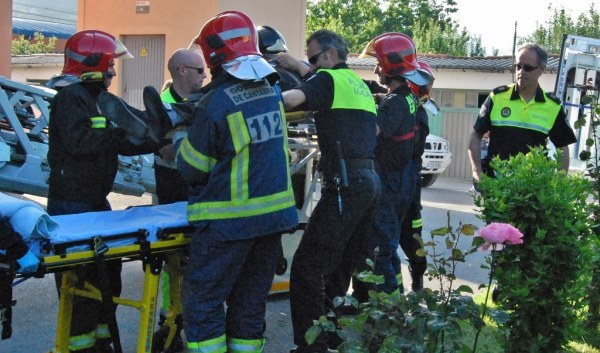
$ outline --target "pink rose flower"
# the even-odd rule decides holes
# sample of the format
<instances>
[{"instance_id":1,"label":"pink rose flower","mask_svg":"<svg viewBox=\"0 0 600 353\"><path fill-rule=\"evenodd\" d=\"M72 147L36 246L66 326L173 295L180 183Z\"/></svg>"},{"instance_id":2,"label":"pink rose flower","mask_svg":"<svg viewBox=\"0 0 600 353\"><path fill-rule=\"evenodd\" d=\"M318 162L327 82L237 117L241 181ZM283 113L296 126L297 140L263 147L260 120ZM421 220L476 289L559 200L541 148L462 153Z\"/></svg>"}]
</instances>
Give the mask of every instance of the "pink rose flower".
<instances>
[{"instance_id":1,"label":"pink rose flower","mask_svg":"<svg viewBox=\"0 0 600 353\"><path fill-rule=\"evenodd\" d=\"M488 250L492 244L501 245L515 245L523 243L523 234L516 228L509 224L503 223L492 223L478 230L479 235L486 241L481 247L482 250Z\"/></svg>"}]
</instances>

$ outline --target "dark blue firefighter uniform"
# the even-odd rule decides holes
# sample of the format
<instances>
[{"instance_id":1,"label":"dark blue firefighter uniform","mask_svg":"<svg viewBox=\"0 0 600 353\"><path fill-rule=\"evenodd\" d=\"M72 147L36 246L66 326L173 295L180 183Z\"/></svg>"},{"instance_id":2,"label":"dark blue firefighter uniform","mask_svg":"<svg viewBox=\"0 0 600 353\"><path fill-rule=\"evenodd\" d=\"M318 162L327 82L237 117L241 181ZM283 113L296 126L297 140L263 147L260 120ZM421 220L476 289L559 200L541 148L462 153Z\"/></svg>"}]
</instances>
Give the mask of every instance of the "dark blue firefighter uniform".
<instances>
[{"instance_id":1,"label":"dark blue firefighter uniform","mask_svg":"<svg viewBox=\"0 0 600 353\"><path fill-rule=\"evenodd\" d=\"M196 228L190 250L190 257L182 287L184 326L190 352L224 352L237 344L247 346L251 343L261 347L264 340L266 300L274 275L281 233L293 229L298 223L288 165L286 121L279 87L263 82L242 81L223 72L218 78L221 82L199 101L194 111L194 121L187 137L178 142L177 163L179 172L190 184L188 219Z\"/></svg>"},{"instance_id":2,"label":"dark blue firefighter uniform","mask_svg":"<svg viewBox=\"0 0 600 353\"><path fill-rule=\"evenodd\" d=\"M417 101L407 86L402 86L387 95L378 108L377 122L382 132L379 136L376 151L377 171L381 178L382 194L377 205L373 222L368 238L369 250L373 252L368 256L375 260L375 273L384 276L385 282L377 288L387 293L392 293L398 290L401 277L396 277L399 273L399 257L397 251L400 237L401 225L414 197L417 180L417 167L413 159L415 136L418 129L416 122ZM374 253L375 248L378 248L377 257Z\"/></svg>"},{"instance_id":3,"label":"dark blue firefighter uniform","mask_svg":"<svg viewBox=\"0 0 600 353\"><path fill-rule=\"evenodd\" d=\"M423 281L422 277L426 270L427 266L427 261L426 257L417 255L417 251L421 246L417 239L414 238L414 234L421 236L422 232L423 222L421 212L422 208L421 199L421 182L422 156L424 152L427 135L429 134L428 114L423 106L419 106L416 115L418 130L415 139L415 144L413 156L413 160L415 163L415 179L416 177L414 197L401 225L400 240L400 245L409 262L409 268L411 276L411 286L413 291L422 289ZM400 271L400 263L397 266Z\"/></svg>"}]
</instances>

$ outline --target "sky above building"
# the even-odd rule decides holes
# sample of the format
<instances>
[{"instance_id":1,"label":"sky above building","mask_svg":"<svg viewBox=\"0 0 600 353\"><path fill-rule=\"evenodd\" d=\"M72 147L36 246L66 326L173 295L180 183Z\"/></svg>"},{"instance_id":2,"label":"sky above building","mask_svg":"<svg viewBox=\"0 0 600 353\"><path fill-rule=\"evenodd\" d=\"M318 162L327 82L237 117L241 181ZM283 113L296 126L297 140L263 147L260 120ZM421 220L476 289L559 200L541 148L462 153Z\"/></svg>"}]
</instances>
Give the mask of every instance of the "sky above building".
<instances>
[{"instance_id":1,"label":"sky above building","mask_svg":"<svg viewBox=\"0 0 600 353\"><path fill-rule=\"evenodd\" d=\"M583 12L588 10L594 1L596 11L600 11L600 0L505 0L498 2L475 0L456 0L458 11L452 17L457 20L461 29L465 26L471 35L481 35L482 44L486 49L486 55L493 55L493 49L499 49L499 55L512 55L513 41L515 30L515 21L517 25L517 37L523 37L531 34L539 24L543 24L552 17L553 12L548 9L549 4L554 8L564 8L574 21Z\"/></svg>"}]
</instances>

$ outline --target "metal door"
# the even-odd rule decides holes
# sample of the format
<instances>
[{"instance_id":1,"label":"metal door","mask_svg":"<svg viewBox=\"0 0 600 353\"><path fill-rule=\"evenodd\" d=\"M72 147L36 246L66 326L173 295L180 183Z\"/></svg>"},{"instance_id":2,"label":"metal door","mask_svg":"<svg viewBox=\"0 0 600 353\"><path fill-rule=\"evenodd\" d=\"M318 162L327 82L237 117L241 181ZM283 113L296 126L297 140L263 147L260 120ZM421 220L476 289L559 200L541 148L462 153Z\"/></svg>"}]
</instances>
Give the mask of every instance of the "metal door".
<instances>
[{"instance_id":1,"label":"metal door","mask_svg":"<svg viewBox=\"0 0 600 353\"><path fill-rule=\"evenodd\" d=\"M139 109L143 109L143 98L142 93L145 86L154 86L158 91L162 87L164 78L164 71L165 35L126 35L121 38L124 44L135 58L122 61L121 88L120 96L131 105Z\"/></svg>"}]
</instances>

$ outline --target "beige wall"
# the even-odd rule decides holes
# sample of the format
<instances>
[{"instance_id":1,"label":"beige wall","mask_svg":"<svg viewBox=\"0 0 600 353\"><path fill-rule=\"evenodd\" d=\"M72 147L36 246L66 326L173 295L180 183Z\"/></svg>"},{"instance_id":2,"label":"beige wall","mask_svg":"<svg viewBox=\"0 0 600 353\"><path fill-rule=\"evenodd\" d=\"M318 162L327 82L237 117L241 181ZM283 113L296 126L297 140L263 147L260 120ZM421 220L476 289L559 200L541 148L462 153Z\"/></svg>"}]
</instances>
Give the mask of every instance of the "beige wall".
<instances>
[{"instance_id":1,"label":"beige wall","mask_svg":"<svg viewBox=\"0 0 600 353\"><path fill-rule=\"evenodd\" d=\"M513 80L512 73L508 71L502 72L483 72L455 70L439 69L435 69L434 74L436 78L434 88L439 89L460 89L469 90L490 91L498 86L510 84ZM539 82L541 87L546 91L550 92L554 91L556 79L556 73L544 73L540 78ZM361 78L369 80L377 80L377 77L370 68L364 68L360 69L354 68Z\"/></svg>"},{"instance_id":2,"label":"beige wall","mask_svg":"<svg viewBox=\"0 0 600 353\"><path fill-rule=\"evenodd\" d=\"M149 13L136 13L136 1L128 0L78 0L78 30L89 29L101 29L118 37L125 35L164 35L166 41L164 57L165 69L165 80L169 78L166 66L168 58L176 49L188 46L190 42L199 32L203 24L212 17L220 12L227 10L238 10L246 13L256 25L269 25L279 29L286 38L291 53L295 56L304 56L304 37L306 0L153 0L146 0L149 5ZM120 85L117 76L111 86L111 91L118 92ZM116 70L119 72L118 61Z\"/></svg>"},{"instance_id":3,"label":"beige wall","mask_svg":"<svg viewBox=\"0 0 600 353\"><path fill-rule=\"evenodd\" d=\"M25 83L29 80L47 80L56 74L60 73L63 67L62 62L60 64L50 65L45 65L27 66L25 65L13 66L10 75L10 79L14 81Z\"/></svg>"},{"instance_id":4,"label":"beige wall","mask_svg":"<svg viewBox=\"0 0 600 353\"><path fill-rule=\"evenodd\" d=\"M0 0L0 76L11 77L11 44L10 46L12 35L12 0Z\"/></svg>"}]
</instances>

